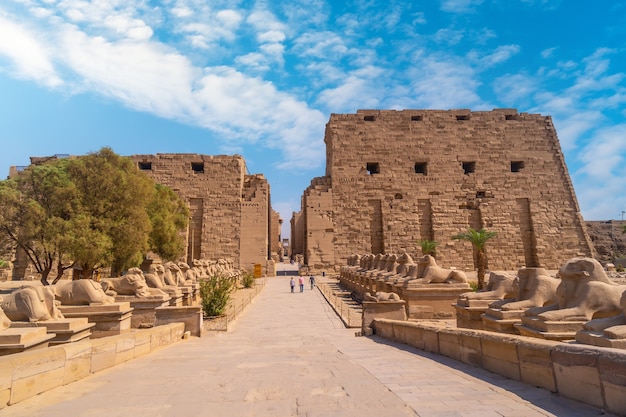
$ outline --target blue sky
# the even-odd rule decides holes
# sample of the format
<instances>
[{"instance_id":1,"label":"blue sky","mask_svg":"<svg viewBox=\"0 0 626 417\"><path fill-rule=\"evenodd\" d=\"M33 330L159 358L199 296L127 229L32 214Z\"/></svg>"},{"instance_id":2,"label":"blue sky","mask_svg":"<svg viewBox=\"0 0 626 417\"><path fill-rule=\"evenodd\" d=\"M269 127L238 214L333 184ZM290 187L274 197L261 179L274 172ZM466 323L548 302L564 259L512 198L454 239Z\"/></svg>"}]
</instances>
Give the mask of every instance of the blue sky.
<instances>
[{"instance_id":1,"label":"blue sky","mask_svg":"<svg viewBox=\"0 0 626 417\"><path fill-rule=\"evenodd\" d=\"M626 1L602 0L504 0L356 1L294 0L287 1L183 0L1 0L0 5L0 177L13 165L28 165L29 157L66 153L79 155L108 146L121 155L166 152L244 155L250 173L264 173L270 182L273 205L288 224L292 211L299 211L301 194L313 177L325 175L324 127L331 113L354 113L358 109L455 109L489 110L504 107L552 116L585 220L620 219L626 206Z\"/></svg>"}]
</instances>

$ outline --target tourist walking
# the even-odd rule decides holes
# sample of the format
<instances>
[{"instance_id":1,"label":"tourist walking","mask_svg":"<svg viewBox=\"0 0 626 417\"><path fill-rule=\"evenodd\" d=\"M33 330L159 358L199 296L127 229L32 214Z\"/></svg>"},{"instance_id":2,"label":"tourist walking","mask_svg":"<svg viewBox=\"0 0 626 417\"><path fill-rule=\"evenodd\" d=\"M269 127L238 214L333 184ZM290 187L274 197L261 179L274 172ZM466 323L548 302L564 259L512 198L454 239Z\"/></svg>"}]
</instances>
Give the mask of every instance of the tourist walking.
<instances>
[{"instance_id":1,"label":"tourist walking","mask_svg":"<svg viewBox=\"0 0 626 417\"><path fill-rule=\"evenodd\" d=\"M294 291L295 283L295 281L293 277L290 279L290 283L291 293L295 292Z\"/></svg>"},{"instance_id":2,"label":"tourist walking","mask_svg":"<svg viewBox=\"0 0 626 417\"><path fill-rule=\"evenodd\" d=\"M299 278L300 293L301 292L305 291L304 290L304 277L301 275Z\"/></svg>"},{"instance_id":3,"label":"tourist walking","mask_svg":"<svg viewBox=\"0 0 626 417\"><path fill-rule=\"evenodd\" d=\"M309 278L311 289L312 291L315 285L315 278L312 274Z\"/></svg>"}]
</instances>

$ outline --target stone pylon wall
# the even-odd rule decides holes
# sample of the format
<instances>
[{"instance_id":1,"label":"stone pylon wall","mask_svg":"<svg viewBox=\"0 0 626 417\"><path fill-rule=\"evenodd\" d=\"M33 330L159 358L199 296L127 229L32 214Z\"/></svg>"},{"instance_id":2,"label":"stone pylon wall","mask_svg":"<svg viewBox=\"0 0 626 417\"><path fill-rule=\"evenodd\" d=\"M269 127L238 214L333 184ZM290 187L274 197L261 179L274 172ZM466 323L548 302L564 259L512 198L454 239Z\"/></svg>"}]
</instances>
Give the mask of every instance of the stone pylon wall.
<instances>
[{"instance_id":1,"label":"stone pylon wall","mask_svg":"<svg viewBox=\"0 0 626 417\"><path fill-rule=\"evenodd\" d=\"M158 182L171 188L190 205L191 219L187 236L188 245L186 259L207 259L230 258L235 260L235 266L249 268L251 264L259 263L265 266L268 258L268 247L270 190L266 179L261 175L246 175L245 160L240 156L215 156L195 154L159 154L155 155L136 155L130 156L140 169Z\"/></svg>"},{"instance_id":2,"label":"stone pylon wall","mask_svg":"<svg viewBox=\"0 0 626 417\"><path fill-rule=\"evenodd\" d=\"M304 193L303 210L308 228L304 236L307 254L312 262L345 264L346 257L354 253L399 252L405 250L414 255L420 254L418 240L429 239L438 241L438 262L443 265L473 270L472 246L467 242L452 240L452 236L470 227L495 231L498 236L487 244L489 268L513 270L525 265L558 268L566 259L580 255L591 256L592 252L551 117L534 114L519 113L514 109L499 109L486 112L423 110L388 111L363 110L353 114L332 114L326 128L327 165L323 191L319 185L321 179L315 180Z\"/></svg>"}]
</instances>

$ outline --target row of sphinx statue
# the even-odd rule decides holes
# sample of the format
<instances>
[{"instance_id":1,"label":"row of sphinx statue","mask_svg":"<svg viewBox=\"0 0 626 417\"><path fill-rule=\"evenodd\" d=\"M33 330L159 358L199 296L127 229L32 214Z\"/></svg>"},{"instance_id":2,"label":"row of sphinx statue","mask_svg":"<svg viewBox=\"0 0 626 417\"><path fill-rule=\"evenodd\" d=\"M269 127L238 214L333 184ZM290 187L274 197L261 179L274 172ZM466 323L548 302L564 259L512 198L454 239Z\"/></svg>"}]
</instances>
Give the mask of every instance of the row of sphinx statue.
<instances>
[{"instance_id":1,"label":"row of sphinx statue","mask_svg":"<svg viewBox=\"0 0 626 417\"><path fill-rule=\"evenodd\" d=\"M393 254L382 254L350 255L347 260L347 268L342 268L341 274L350 275L354 278L358 275L367 275L384 281L393 285L406 285L410 283L422 284L437 283L467 283L468 279L464 271L455 269L448 269L438 266L434 257L430 255L424 255L415 261L406 252L399 255Z\"/></svg>"},{"instance_id":2,"label":"row of sphinx statue","mask_svg":"<svg viewBox=\"0 0 626 417\"><path fill-rule=\"evenodd\" d=\"M241 278L243 271L234 267L234 261L230 259L208 260L196 259L191 266L183 262L152 263L145 274L140 268L131 268L123 276L102 279L98 282L90 279L72 280L61 280L56 284L47 286L31 285L5 291L0 296L0 330L7 329L12 321L38 322L63 318L59 305L77 305L110 304L115 301L115 296L121 295L145 298L167 295L171 297L180 296L182 287L197 286L199 281L214 276L236 279Z\"/></svg>"},{"instance_id":3,"label":"row of sphinx statue","mask_svg":"<svg viewBox=\"0 0 626 417\"><path fill-rule=\"evenodd\" d=\"M610 279L604 268L597 260L587 257L576 257L566 261L555 274L539 267L523 267L516 273L490 272L485 289L478 292L468 291L460 295L457 304L468 305L479 300L485 302L490 311L500 311L502 317L511 317L508 312L517 312L527 318L526 322L559 323L580 323L582 330L599 333L611 339L626 339L626 285L621 285ZM439 267L432 256L426 255L414 261L408 254L394 255L349 255L347 265L341 268L341 276L350 281L367 278L377 281L376 289L386 288L398 293L395 298L379 291L369 295L368 301L401 299L403 290L415 283L425 284L436 283L458 284L468 282L464 271Z\"/></svg>"}]
</instances>

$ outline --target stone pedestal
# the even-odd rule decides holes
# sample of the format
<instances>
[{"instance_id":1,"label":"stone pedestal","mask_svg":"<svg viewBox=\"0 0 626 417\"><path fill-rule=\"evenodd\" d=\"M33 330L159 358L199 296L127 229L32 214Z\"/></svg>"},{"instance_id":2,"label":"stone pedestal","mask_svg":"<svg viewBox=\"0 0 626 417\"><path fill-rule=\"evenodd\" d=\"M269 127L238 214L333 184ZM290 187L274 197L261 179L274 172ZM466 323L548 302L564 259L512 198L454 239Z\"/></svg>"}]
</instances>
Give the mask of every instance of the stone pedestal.
<instances>
[{"instance_id":1,"label":"stone pedestal","mask_svg":"<svg viewBox=\"0 0 626 417\"><path fill-rule=\"evenodd\" d=\"M584 328L583 326L586 321L543 321L537 317L531 317L525 316L521 318L521 324L514 325L521 335L557 341L575 340L576 333Z\"/></svg>"},{"instance_id":2,"label":"stone pedestal","mask_svg":"<svg viewBox=\"0 0 626 417\"><path fill-rule=\"evenodd\" d=\"M45 327L29 327L25 328L11 327L10 328L0 331L0 356L23 352L29 350L48 347L49 345L49 341L55 337L55 334L48 334Z\"/></svg>"},{"instance_id":3,"label":"stone pedestal","mask_svg":"<svg viewBox=\"0 0 626 417\"><path fill-rule=\"evenodd\" d=\"M162 286L161 291L165 292L170 298L169 302L169 306L182 306L183 300L183 295L182 291L179 287L173 286L168 286L163 288Z\"/></svg>"},{"instance_id":4,"label":"stone pedestal","mask_svg":"<svg viewBox=\"0 0 626 417\"><path fill-rule=\"evenodd\" d=\"M576 333L575 338L576 342L583 344L596 346L601 347L605 347L622 349L626 349L626 339L612 339L606 336L604 332L600 332L585 330L581 330Z\"/></svg>"},{"instance_id":5,"label":"stone pedestal","mask_svg":"<svg viewBox=\"0 0 626 417\"><path fill-rule=\"evenodd\" d=\"M203 317L202 306L180 306L178 307L168 306L166 307L160 307L155 309L156 316L155 325L157 326L172 323L185 323L185 331L189 331L192 336L200 337L202 332Z\"/></svg>"},{"instance_id":6,"label":"stone pedestal","mask_svg":"<svg viewBox=\"0 0 626 417\"><path fill-rule=\"evenodd\" d=\"M67 318L75 318L80 317L87 318L89 323L96 323L92 330L92 334L91 338L96 338L129 333L131 328L131 317L133 309L128 302L118 302L111 304L99 304L72 306L61 305L60 309L63 315Z\"/></svg>"},{"instance_id":7,"label":"stone pedestal","mask_svg":"<svg viewBox=\"0 0 626 417\"><path fill-rule=\"evenodd\" d=\"M525 310L505 310L490 308L489 307L481 317L485 331L486 330L502 333L515 334L519 334L519 330L514 326L521 323L521 318L524 316Z\"/></svg>"},{"instance_id":8,"label":"stone pedestal","mask_svg":"<svg viewBox=\"0 0 626 417\"><path fill-rule=\"evenodd\" d=\"M50 345L55 345L79 341L90 337L92 333L92 328L95 327L95 323L89 323L87 318L66 318L62 319L51 320L34 323L26 322L11 322L11 328L25 328L44 327L48 334L53 334L54 338L49 341Z\"/></svg>"},{"instance_id":9,"label":"stone pedestal","mask_svg":"<svg viewBox=\"0 0 626 417\"><path fill-rule=\"evenodd\" d=\"M362 304L362 333L367 334L370 330L370 326L373 320L379 318L406 321L407 317L406 312L406 302L401 300L402 301L378 301L380 302L364 301Z\"/></svg>"},{"instance_id":10,"label":"stone pedestal","mask_svg":"<svg viewBox=\"0 0 626 417\"><path fill-rule=\"evenodd\" d=\"M453 306L460 295L471 290L470 286L466 283L450 284L413 284L409 282L406 287L402 289L401 298L407 302L407 314L410 319L454 319L456 312Z\"/></svg>"},{"instance_id":11,"label":"stone pedestal","mask_svg":"<svg viewBox=\"0 0 626 417\"><path fill-rule=\"evenodd\" d=\"M181 289L182 295L182 306L191 306L193 302L193 290L191 286L186 286L184 287L178 287Z\"/></svg>"},{"instance_id":12,"label":"stone pedestal","mask_svg":"<svg viewBox=\"0 0 626 417\"><path fill-rule=\"evenodd\" d=\"M192 292L190 301L190 305L195 306L200 304L200 284L198 283L193 283L191 289L192 287Z\"/></svg>"},{"instance_id":13,"label":"stone pedestal","mask_svg":"<svg viewBox=\"0 0 626 417\"><path fill-rule=\"evenodd\" d=\"M456 311L457 327L480 330L484 330L483 321L482 323L481 315L488 309L488 305L495 300L471 300L459 298L453 306Z\"/></svg>"},{"instance_id":14,"label":"stone pedestal","mask_svg":"<svg viewBox=\"0 0 626 417\"><path fill-rule=\"evenodd\" d=\"M159 294L146 297L128 296L115 296L116 302L128 302L133 309L131 320L131 328L150 328L155 326L156 314L156 309L160 307L164 307L169 305L170 296L164 294Z\"/></svg>"}]
</instances>

